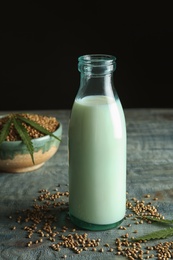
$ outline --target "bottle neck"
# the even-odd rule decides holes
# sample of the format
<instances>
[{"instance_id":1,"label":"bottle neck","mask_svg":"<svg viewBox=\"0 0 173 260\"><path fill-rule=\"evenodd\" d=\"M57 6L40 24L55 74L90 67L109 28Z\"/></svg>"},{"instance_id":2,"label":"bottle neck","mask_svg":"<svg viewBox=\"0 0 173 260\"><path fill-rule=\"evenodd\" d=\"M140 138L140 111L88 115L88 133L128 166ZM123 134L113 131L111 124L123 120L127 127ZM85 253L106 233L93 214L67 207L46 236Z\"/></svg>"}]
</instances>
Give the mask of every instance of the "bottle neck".
<instances>
[{"instance_id":1,"label":"bottle neck","mask_svg":"<svg viewBox=\"0 0 173 260\"><path fill-rule=\"evenodd\" d=\"M115 96L115 91L114 87L113 74L116 68L115 57L108 55L103 55L99 54L101 55L86 55L79 57L78 69L80 73L80 85L78 93L76 97L78 98L82 98L89 95L102 95Z\"/></svg>"}]
</instances>

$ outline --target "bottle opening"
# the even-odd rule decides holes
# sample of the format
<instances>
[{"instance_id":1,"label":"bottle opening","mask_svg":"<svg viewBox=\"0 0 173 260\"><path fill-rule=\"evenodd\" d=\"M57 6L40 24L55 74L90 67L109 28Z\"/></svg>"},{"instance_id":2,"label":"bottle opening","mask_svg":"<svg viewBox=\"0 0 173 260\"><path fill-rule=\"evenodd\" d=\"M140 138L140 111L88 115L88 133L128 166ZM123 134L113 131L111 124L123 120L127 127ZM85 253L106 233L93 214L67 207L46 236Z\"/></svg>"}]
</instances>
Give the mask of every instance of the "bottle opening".
<instances>
[{"instance_id":1,"label":"bottle opening","mask_svg":"<svg viewBox=\"0 0 173 260\"><path fill-rule=\"evenodd\" d=\"M78 70L81 72L97 75L98 74L105 74L112 73L116 68L116 57L112 55L104 54L87 54L89 55L84 55L79 57L78 60Z\"/></svg>"},{"instance_id":2,"label":"bottle opening","mask_svg":"<svg viewBox=\"0 0 173 260\"><path fill-rule=\"evenodd\" d=\"M112 55L102 54L87 54L89 55L84 55L79 57L78 60L80 62L87 63L88 65L90 64L94 65L94 64L98 66L98 65L102 65L102 63L111 64L115 63L116 61L116 57Z\"/></svg>"}]
</instances>

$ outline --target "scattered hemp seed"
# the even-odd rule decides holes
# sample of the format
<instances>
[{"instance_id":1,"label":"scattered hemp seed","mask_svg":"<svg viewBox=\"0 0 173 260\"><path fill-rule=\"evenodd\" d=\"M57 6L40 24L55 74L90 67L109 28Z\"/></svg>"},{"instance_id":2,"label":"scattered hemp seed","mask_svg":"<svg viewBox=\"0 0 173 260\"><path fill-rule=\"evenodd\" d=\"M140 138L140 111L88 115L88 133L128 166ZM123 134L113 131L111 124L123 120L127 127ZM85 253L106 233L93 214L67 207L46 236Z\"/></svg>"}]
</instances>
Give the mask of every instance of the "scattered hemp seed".
<instances>
[{"instance_id":1,"label":"scattered hemp seed","mask_svg":"<svg viewBox=\"0 0 173 260\"><path fill-rule=\"evenodd\" d=\"M16 230L16 226L14 226L10 229L15 230Z\"/></svg>"},{"instance_id":2,"label":"scattered hemp seed","mask_svg":"<svg viewBox=\"0 0 173 260\"><path fill-rule=\"evenodd\" d=\"M134 230L133 233L138 233L138 231L136 230Z\"/></svg>"},{"instance_id":3,"label":"scattered hemp seed","mask_svg":"<svg viewBox=\"0 0 173 260\"><path fill-rule=\"evenodd\" d=\"M156 197L152 200L156 200L155 201L159 199Z\"/></svg>"},{"instance_id":4,"label":"scattered hemp seed","mask_svg":"<svg viewBox=\"0 0 173 260\"><path fill-rule=\"evenodd\" d=\"M146 198L150 198L150 194L146 194L145 197Z\"/></svg>"},{"instance_id":5,"label":"scattered hemp seed","mask_svg":"<svg viewBox=\"0 0 173 260\"><path fill-rule=\"evenodd\" d=\"M136 227L143 225L152 224L152 217L163 220L164 216L159 212L156 203L157 199L149 194L143 196L146 200L133 197L134 198L127 199L126 206L127 213L124 220L123 225L118 226L118 235L112 243L110 241L103 244L100 238L90 238L90 232L86 232L82 233L82 230L78 230L77 228L66 225L60 226L58 225L57 212L68 211L68 207L69 191L60 191L62 186L60 184L58 189L53 189L52 192L46 189L42 189L38 191L38 197L34 198L32 207L27 209L16 212L17 217L15 216L9 216L10 221L16 221L17 225L10 225L13 230L17 229L18 225L22 227L23 230L26 234L25 238L29 240L26 244L28 248L47 241L50 243L50 248L55 251L62 252L61 258L67 259L68 255L62 251L69 249L69 254L87 254L87 251L93 252L93 254L98 254L99 252L103 254L111 254L116 255L116 257L120 256L131 260L140 259L138 260L149 259L167 260L173 258L173 242L157 242L159 241L150 242L150 246L147 246L147 241L136 241L135 238L141 231ZM117 232L115 232L116 237Z\"/></svg>"}]
</instances>

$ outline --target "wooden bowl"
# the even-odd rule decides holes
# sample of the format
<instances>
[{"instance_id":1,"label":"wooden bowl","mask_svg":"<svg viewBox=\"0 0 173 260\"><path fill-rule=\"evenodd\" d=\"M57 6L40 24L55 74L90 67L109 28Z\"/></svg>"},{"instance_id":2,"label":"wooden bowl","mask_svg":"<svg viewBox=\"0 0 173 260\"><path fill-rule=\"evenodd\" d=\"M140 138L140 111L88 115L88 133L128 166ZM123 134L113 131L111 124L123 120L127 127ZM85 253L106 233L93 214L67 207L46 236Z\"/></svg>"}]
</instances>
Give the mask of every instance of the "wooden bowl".
<instances>
[{"instance_id":1,"label":"wooden bowl","mask_svg":"<svg viewBox=\"0 0 173 260\"><path fill-rule=\"evenodd\" d=\"M33 139L32 140L33 145L34 149L34 153L33 154L35 163L33 164L30 153L29 153L25 144L21 141L4 141L0 146L0 172L17 173L22 173L36 170L37 169L44 165L44 163L50 159L57 151L59 147L60 143L60 141L55 138L48 135L46 135L46 136ZM62 124L60 123L58 128L53 134L57 136L60 140L62 136Z\"/></svg>"}]
</instances>

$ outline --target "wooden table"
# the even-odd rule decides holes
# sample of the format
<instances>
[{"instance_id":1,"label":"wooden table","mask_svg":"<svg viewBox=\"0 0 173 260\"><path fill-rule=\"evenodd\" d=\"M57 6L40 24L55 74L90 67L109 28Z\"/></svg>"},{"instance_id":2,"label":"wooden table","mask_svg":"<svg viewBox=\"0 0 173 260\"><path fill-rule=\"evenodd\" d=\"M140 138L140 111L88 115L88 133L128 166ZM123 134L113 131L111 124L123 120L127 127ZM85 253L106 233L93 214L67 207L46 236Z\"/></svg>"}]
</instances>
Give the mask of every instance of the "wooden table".
<instances>
[{"instance_id":1,"label":"wooden table","mask_svg":"<svg viewBox=\"0 0 173 260\"><path fill-rule=\"evenodd\" d=\"M122 229L118 228L110 230L97 232L93 231L75 230L68 217L68 195L64 192L68 192L68 164L67 135L70 112L69 110L50 110L46 111L31 111L33 112L56 116L62 122L63 128L63 134L61 143L58 152L41 168L32 172L18 174L0 173L0 259L8 259L12 260L25 259L39 260L58 259L127 259L121 254L117 255L117 245L115 242L117 238L121 239L136 237L165 227L165 225L160 225L144 223L140 225L140 220L136 219L134 215L130 217L132 210L127 208L127 217L122 224ZM125 113L127 129L127 201L134 203L135 199L142 201L149 205L155 205L157 211L168 219L173 219L173 109L125 109ZM75 253L73 249L67 248L60 246L60 251L52 249L52 244L58 243L69 234L76 234L82 234L87 233L89 239L100 239L99 245L94 248L88 247L79 254ZM44 216L41 223L36 223L33 218L28 222L28 215L39 214L36 210L38 204L46 205L47 209ZM147 245L154 245L160 242L171 241L173 237L167 237L166 239L160 240L152 240L141 245L145 253ZM38 196L47 193L47 200L44 202L38 200ZM45 223L51 221L52 234L49 229L46 231ZM54 200L52 195L60 191L60 198ZM149 256L158 252L150 250ZM143 259L147 259L147 254L143 254ZM151 259L158 259L156 256ZM55 215L56 219L51 218Z\"/></svg>"}]
</instances>

